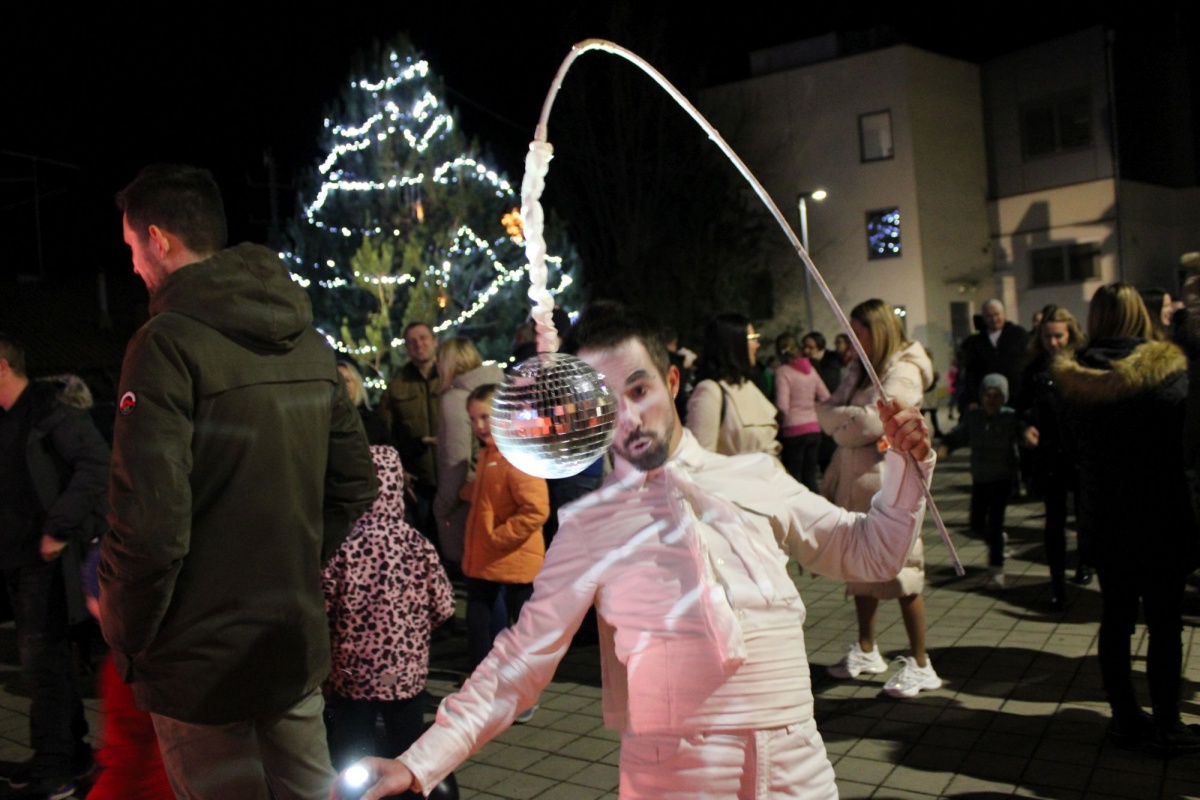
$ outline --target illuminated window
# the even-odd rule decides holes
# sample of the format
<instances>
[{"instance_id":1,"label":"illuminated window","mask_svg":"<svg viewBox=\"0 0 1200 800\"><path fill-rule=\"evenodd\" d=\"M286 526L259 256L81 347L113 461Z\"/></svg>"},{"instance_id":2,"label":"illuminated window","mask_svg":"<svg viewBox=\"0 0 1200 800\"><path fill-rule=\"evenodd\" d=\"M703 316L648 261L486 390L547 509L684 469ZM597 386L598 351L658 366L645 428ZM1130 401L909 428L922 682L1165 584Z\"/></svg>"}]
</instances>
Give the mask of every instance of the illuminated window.
<instances>
[{"instance_id":1,"label":"illuminated window","mask_svg":"<svg viewBox=\"0 0 1200 800\"><path fill-rule=\"evenodd\" d=\"M866 221L868 252L868 259L878 259L896 257L901 256L900 217L898 208L894 207L867 212Z\"/></svg>"},{"instance_id":2,"label":"illuminated window","mask_svg":"<svg viewBox=\"0 0 1200 800\"><path fill-rule=\"evenodd\" d=\"M886 110L859 115L860 152L861 162L866 162L889 159L894 155L892 135L890 110Z\"/></svg>"},{"instance_id":3,"label":"illuminated window","mask_svg":"<svg viewBox=\"0 0 1200 800\"><path fill-rule=\"evenodd\" d=\"M1020 110L1022 154L1025 160L1089 147L1093 144L1091 102L1086 89L1080 88L1070 92L1040 99L1023 105Z\"/></svg>"},{"instance_id":4,"label":"illuminated window","mask_svg":"<svg viewBox=\"0 0 1200 800\"><path fill-rule=\"evenodd\" d=\"M1080 244L1067 244L1035 249L1030 252L1031 282L1034 287L1066 283L1078 282L1099 277L1100 247L1098 243L1082 243Z\"/></svg>"}]
</instances>

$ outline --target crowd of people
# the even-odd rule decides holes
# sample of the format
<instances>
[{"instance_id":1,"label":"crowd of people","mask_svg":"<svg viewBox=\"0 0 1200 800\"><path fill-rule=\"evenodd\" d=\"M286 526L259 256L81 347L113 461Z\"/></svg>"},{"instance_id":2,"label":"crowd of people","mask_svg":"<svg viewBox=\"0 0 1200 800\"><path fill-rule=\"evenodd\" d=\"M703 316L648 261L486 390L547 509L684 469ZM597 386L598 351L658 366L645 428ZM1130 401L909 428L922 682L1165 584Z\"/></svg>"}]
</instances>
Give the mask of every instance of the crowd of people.
<instances>
[{"instance_id":1,"label":"crowd of people","mask_svg":"<svg viewBox=\"0 0 1200 800\"><path fill-rule=\"evenodd\" d=\"M845 335L781 333L771 362L760 364L760 335L747 317L731 312L708 321L697 354L655 322L616 303L592 303L575 323L556 314L565 347L603 374L618 406L613 450L575 478L542 480L513 468L491 438L492 400L505 374L462 335L439 340L428 321L404 329L405 362L374 405L356 364L335 357L312 328L309 301L265 247L227 244L221 194L207 171L176 165L148 167L117 196L134 267L151 291L151 318L128 345L111 445L89 420L79 381L29 379L20 341L0 333L0 552L23 664L34 685L29 761L0 763L0 775L29 797L62 799L95 767L71 665L68 630L91 610L111 651L101 677L106 727L92 797L313 798L329 796L337 770L362 767L367 800L452 786L452 769L509 724L527 721L578 629L594 619L602 662L605 723L621 732L621 797L742 796L740 787L766 781L775 797L836 797L832 767L813 719L813 697L802 631L805 607L785 561L843 583L856 611L857 635L828 674L841 681L890 671L875 636L881 601L896 600L909 642L882 691L901 700L943 687L926 647L923 499L938 457L969 446L972 488L969 530L988 542L988 591L1004 590L1005 508L1013 500L1043 501L1051 612L1067 606L1067 521L1074 508L1079 584L1098 576L1103 607L1098 648L1114 743L1166 753L1200 750L1200 728L1180 718L1181 616L1187 576L1200 565L1200 539L1186 450L1161 444L1184 441L1189 343L1185 313L1155 295L1160 324L1134 288L1116 283L1097 290L1084 328L1062 307L1042 308L1031 335L1008 319L999 300L984 304L978 331L961 343L952 372L958 424L944 434L925 418L940 373L885 300L863 300L848 315L865 363ZM466 595L467 678L426 726L430 640L443 624L456 636L454 584ZM1141 606L1150 632L1148 713L1133 690L1130 643ZM517 331L513 358L528 352L528 337Z\"/></svg>"}]
</instances>

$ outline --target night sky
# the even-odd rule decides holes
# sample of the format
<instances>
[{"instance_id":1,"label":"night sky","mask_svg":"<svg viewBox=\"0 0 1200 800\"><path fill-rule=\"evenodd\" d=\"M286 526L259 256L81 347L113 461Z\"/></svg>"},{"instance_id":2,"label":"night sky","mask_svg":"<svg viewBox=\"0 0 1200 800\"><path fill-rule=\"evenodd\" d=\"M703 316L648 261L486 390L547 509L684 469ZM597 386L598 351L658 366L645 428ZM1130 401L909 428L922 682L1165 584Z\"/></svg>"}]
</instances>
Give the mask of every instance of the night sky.
<instances>
[{"instance_id":1,"label":"night sky","mask_svg":"<svg viewBox=\"0 0 1200 800\"><path fill-rule=\"evenodd\" d=\"M381 4L353 17L337 15L338 4L322 4L317 10L246 14L236 22L207 7L160 5L154 11L65 12L60 5L45 11L0 11L3 119L0 145L0 255L6 272L37 272L29 156L37 156L42 190L43 261L47 275L78 269L123 273L129 269L111 196L145 163L162 160L191 162L212 168L227 195L233 239L262 239L267 208L263 151L272 148L284 183L316 164L318 137L327 104L336 97L355 53L372 42L405 30L446 82L449 102L460 111L462 129L484 142L515 181L552 75L573 42L592 37L612 38L612 3L520 4L444 2L426 7L404 2ZM925 13L905 17L796 10L797 22L779 18L780 4L746 0L710 16L697 9L668 22L667 35L680 77L696 85L747 77L748 51L841 29L859 30L890 23L905 40L950 55L975 60L1105 21L1098 12L1036 14L1012 10L991 19L968 22ZM1140 4L1138 27L1143 30L1195 30L1196 12L1168 3L1157 13ZM581 60L567 80L586 80L586 61L610 56L594 55ZM520 14L530 7L540 11L533 34ZM295 191L284 191L284 213L291 211ZM179 7L207 16L181 20ZM642 3L636 13L655 13L653 3Z\"/></svg>"}]
</instances>

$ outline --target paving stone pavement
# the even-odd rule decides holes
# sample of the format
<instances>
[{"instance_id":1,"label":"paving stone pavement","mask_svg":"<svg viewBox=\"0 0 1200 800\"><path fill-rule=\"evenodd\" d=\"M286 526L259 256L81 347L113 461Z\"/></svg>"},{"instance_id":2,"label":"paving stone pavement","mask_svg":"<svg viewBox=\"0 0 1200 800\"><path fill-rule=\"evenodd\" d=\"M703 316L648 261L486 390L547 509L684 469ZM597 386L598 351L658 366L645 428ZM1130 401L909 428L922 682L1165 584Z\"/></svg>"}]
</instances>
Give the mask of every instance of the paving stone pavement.
<instances>
[{"instance_id":1,"label":"paving stone pavement","mask_svg":"<svg viewBox=\"0 0 1200 800\"><path fill-rule=\"evenodd\" d=\"M1069 606L1064 612L1048 613L1048 574L1041 544L1042 504L1023 501L1010 505L1007 521L1011 553L1006 565L1007 587L1002 593L986 591L986 547L965 533L970 482L965 449L938 466L933 493L967 573L958 578L927 514L926 524L928 651L944 687L905 701L882 695L882 685L894 671L843 682L828 677L823 669L839 660L856 635L854 608L839 582L808 575L795 576L809 614L804 637L813 671L817 721L834 765L842 798L966 798L982 800L1015 796L1059 800L1122 798L1200 798L1200 755L1164 759L1108 746L1104 737L1108 716L1095 657L1100 605L1097 586L1069 587ZM617 797L619 736L601 725L598 647L581 641L568 653L530 723L511 727L455 772L461 800L586 800ZM28 699L21 690L11 623L0 627L0 759L28 758ZM1186 722L1200 722L1200 592L1190 588L1185 612L1183 712ZM435 641L430 691L436 699L454 690L467 657L461 635ZM907 640L896 603L880 606L878 644L886 658L906 654ZM1145 628L1138 626L1134 669L1144 698ZM98 701L87 700L94 731L99 732ZM1069 539L1069 563L1073 563L1074 536Z\"/></svg>"}]
</instances>

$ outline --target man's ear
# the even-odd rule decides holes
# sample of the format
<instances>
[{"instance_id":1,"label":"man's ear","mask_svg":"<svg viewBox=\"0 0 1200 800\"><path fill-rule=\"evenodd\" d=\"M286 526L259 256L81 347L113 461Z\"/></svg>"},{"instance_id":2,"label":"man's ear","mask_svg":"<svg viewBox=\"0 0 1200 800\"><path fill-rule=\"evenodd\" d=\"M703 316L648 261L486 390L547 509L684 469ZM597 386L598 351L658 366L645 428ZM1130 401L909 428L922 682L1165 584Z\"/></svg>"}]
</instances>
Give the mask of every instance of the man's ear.
<instances>
[{"instance_id":1,"label":"man's ear","mask_svg":"<svg viewBox=\"0 0 1200 800\"><path fill-rule=\"evenodd\" d=\"M167 232L156 225L151 224L148 229L148 236L147 241L160 259L164 258L172 249L170 237Z\"/></svg>"},{"instance_id":2,"label":"man's ear","mask_svg":"<svg viewBox=\"0 0 1200 800\"><path fill-rule=\"evenodd\" d=\"M681 380L679 368L673 364L668 367L667 378L667 384L672 400L677 397L680 387Z\"/></svg>"}]
</instances>

